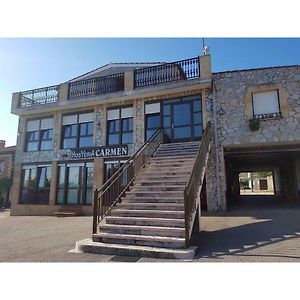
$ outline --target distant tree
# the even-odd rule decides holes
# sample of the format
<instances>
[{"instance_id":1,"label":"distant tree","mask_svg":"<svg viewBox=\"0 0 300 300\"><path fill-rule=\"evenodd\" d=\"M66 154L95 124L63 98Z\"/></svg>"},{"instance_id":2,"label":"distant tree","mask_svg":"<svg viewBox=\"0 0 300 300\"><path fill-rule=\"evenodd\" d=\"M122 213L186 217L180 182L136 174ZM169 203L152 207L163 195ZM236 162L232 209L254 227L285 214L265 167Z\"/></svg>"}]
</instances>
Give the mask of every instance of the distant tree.
<instances>
[{"instance_id":1,"label":"distant tree","mask_svg":"<svg viewBox=\"0 0 300 300\"><path fill-rule=\"evenodd\" d=\"M267 178L268 176L272 176L272 172L268 171L265 171L261 172L253 172L252 175L253 180L254 178L257 179Z\"/></svg>"},{"instance_id":2,"label":"distant tree","mask_svg":"<svg viewBox=\"0 0 300 300\"><path fill-rule=\"evenodd\" d=\"M8 177L2 177L4 178L0 178L0 209L4 204L5 199L7 202L8 195L11 185L11 179Z\"/></svg>"}]
</instances>

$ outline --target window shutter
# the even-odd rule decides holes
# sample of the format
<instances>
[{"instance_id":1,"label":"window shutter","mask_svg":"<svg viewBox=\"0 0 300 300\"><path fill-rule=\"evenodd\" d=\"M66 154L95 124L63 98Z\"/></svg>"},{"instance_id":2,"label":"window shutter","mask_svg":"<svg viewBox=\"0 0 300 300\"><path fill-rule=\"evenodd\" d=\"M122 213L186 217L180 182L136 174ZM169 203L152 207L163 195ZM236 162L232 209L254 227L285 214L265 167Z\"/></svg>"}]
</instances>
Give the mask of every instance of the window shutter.
<instances>
[{"instance_id":1,"label":"window shutter","mask_svg":"<svg viewBox=\"0 0 300 300\"><path fill-rule=\"evenodd\" d=\"M279 102L277 90L273 91L263 92L257 93L253 93L253 114L256 115L274 113L278 113L280 112L279 107Z\"/></svg>"},{"instance_id":2,"label":"window shutter","mask_svg":"<svg viewBox=\"0 0 300 300\"><path fill-rule=\"evenodd\" d=\"M107 113L107 120L114 120L119 119L119 109L111 109L113 110L108 110Z\"/></svg>"},{"instance_id":3,"label":"window shutter","mask_svg":"<svg viewBox=\"0 0 300 300\"><path fill-rule=\"evenodd\" d=\"M93 122L94 118L94 113L83 113L85 114L80 114L79 117L79 123L92 122Z\"/></svg>"},{"instance_id":4,"label":"window shutter","mask_svg":"<svg viewBox=\"0 0 300 300\"><path fill-rule=\"evenodd\" d=\"M54 128L53 127L53 118L49 118L45 119L42 119L41 122L41 130L50 129Z\"/></svg>"},{"instance_id":5,"label":"window shutter","mask_svg":"<svg viewBox=\"0 0 300 300\"><path fill-rule=\"evenodd\" d=\"M161 113L160 112L160 103L152 103L150 104L146 104L145 107L145 114Z\"/></svg>"},{"instance_id":6,"label":"window shutter","mask_svg":"<svg viewBox=\"0 0 300 300\"><path fill-rule=\"evenodd\" d=\"M26 131L28 132L32 131L36 131L40 130L40 120L32 120L27 122L27 126Z\"/></svg>"},{"instance_id":7,"label":"window shutter","mask_svg":"<svg viewBox=\"0 0 300 300\"><path fill-rule=\"evenodd\" d=\"M63 125L66 125L77 124L77 113L76 115L72 115L66 116L63 117Z\"/></svg>"},{"instance_id":8,"label":"window shutter","mask_svg":"<svg viewBox=\"0 0 300 300\"><path fill-rule=\"evenodd\" d=\"M132 107L128 107L126 108L122 108L121 111L121 118L128 118L133 117L133 109Z\"/></svg>"}]
</instances>

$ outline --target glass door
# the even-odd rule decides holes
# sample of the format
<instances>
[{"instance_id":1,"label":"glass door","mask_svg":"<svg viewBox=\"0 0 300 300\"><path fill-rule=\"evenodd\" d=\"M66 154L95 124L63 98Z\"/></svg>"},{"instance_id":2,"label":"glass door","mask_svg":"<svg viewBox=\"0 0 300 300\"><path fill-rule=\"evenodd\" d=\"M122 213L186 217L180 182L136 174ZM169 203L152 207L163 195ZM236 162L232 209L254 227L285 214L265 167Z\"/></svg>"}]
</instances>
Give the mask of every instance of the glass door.
<instances>
[{"instance_id":1,"label":"glass door","mask_svg":"<svg viewBox=\"0 0 300 300\"><path fill-rule=\"evenodd\" d=\"M68 176L67 191L67 195L66 204L77 204L82 202L81 181L82 181L81 174L82 174L81 169L83 167L77 166L73 166L68 168Z\"/></svg>"},{"instance_id":2,"label":"glass door","mask_svg":"<svg viewBox=\"0 0 300 300\"><path fill-rule=\"evenodd\" d=\"M172 123L171 128L172 140L173 142L186 141L190 141L192 138L192 125L191 108L191 104L190 102L184 103L186 102L182 102L180 103L176 103L172 104L171 109Z\"/></svg>"},{"instance_id":3,"label":"glass door","mask_svg":"<svg viewBox=\"0 0 300 300\"><path fill-rule=\"evenodd\" d=\"M58 187L57 192L57 204L61 204L74 205L74 204L81 205L91 205L93 197L93 163L75 163L73 164L63 164L59 165Z\"/></svg>"},{"instance_id":4,"label":"glass door","mask_svg":"<svg viewBox=\"0 0 300 300\"><path fill-rule=\"evenodd\" d=\"M198 140L202 137L202 111L201 98L200 94L195 96L192 96L174 99L165 100L162 104L162 120L163 128L167 135L171 143L178 142L184 142Z\"/></svg>"}]
</instances>

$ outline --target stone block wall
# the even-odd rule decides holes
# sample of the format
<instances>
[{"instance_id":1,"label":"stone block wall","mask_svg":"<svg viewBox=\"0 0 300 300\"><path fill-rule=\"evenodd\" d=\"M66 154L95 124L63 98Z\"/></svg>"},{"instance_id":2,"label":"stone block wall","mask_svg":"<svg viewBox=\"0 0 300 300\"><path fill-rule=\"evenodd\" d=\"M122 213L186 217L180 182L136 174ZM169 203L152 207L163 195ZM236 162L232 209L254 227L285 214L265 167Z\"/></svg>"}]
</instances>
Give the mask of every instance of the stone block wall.
<instances>
[{"instance_id":1,"label":"stone block wall","mask_svg":"<svg viewBox=\"0 0 300 300\"><path fill-rule=\"evenodd\" d=\"M300 66L288 66L284 67L267 68L217 73L213 74L213 84L215 89L216 117L217 134L209 160L208 169L206 174L208 203L208 210L226 210L226 182L224 156L224 147L244 145L267 145L296 143L300 141ZM252 92L278 90L282 118L262 120L258 131L252 132L249 128L249 119L253 118L252 103ZM216 181L219 181L219 187L217 187ZM215 146L217 150L217 157L215 153ZM216 179L219 173L219 180Z\"/></svg>"}]
</instances>

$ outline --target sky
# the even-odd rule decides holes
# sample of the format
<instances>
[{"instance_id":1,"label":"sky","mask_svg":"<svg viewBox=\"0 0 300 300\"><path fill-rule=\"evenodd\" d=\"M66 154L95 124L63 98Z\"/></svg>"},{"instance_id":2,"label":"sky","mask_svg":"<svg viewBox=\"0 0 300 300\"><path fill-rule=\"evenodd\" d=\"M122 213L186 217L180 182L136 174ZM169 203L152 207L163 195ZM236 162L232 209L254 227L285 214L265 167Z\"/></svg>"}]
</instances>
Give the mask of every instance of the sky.
<instances>
[{"instance_id":1,"label":"sky","mask_svg":"<svg viewBox=\"0 0 300 300\"><path fill-rule=\"evenodd\" d=\"M202 38L73 38L59 38L55 39L47 38L0 38L0 138L7 141L6 145L11 146L16 144L18 117L10 113L11 99L12 93L61 83L101 66L111 62L131 62L164 61L169 62L198 56L202 51ZM205 38L205 45L209 46L212 59L212 66L213 72L241 69L286 65L300 64L300 38L294 38L243 38Z\"/></svg>"}]
</instances>

